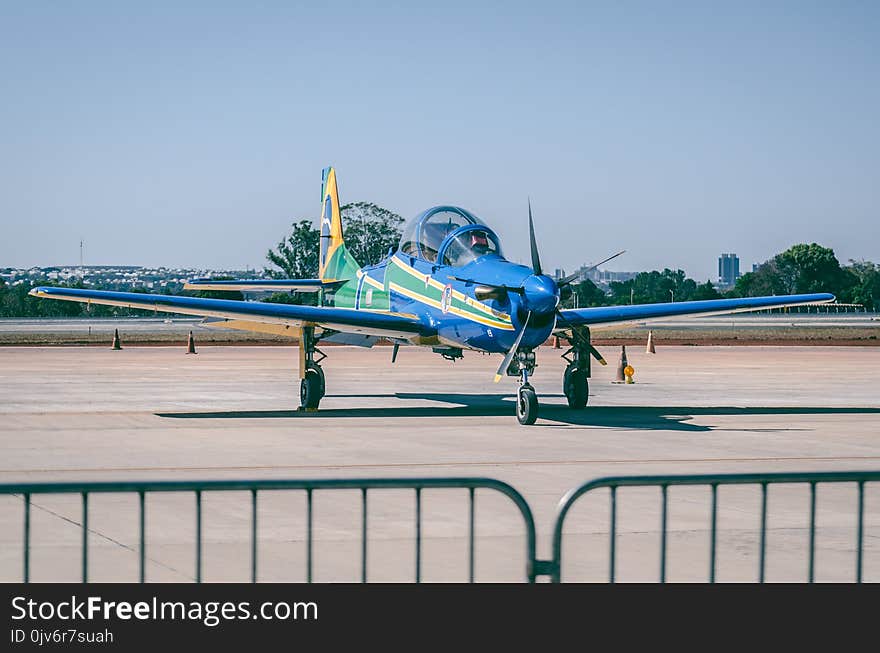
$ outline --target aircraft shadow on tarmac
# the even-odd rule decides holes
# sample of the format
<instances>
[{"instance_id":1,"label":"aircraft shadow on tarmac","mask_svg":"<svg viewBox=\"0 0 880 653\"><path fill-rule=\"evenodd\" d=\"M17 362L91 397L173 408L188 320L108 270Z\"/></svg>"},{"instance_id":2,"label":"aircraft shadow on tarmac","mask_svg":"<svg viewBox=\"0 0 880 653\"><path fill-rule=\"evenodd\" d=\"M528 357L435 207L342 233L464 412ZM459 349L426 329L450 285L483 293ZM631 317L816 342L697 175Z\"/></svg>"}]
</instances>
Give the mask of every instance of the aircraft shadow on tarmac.
<instances>
[{"instance_id":1,"label":"aircraft shadow on tarmac","mask_svg":"<svg viewBox=\"0 0 880 653\"><path fill-rule=\"evenodd\" d=\"M704 407L682 406L659 407L609 406L589 406L582 410L573 410L562 404L541 403L538 426L557 426L561 424L572 426L698 432L729 429L691 422L694 416L823 415L862 414L880 414L880 408L865 407L754 407L708 406ZM409 393L353 395L327 395L328 398L394 398L404 400L428 400L442 403L431 406L329 408L316 411L284 410L245 410L194 412L155 413L160 417L181 419L326 418L350 418L463 417L512 417L514 412L514 396L505 394ZM766 432L805 430L788 428L738 428L732 430ZM545 398L562 398L564 395L541 395Z\"/></svg>"}]
</instances>

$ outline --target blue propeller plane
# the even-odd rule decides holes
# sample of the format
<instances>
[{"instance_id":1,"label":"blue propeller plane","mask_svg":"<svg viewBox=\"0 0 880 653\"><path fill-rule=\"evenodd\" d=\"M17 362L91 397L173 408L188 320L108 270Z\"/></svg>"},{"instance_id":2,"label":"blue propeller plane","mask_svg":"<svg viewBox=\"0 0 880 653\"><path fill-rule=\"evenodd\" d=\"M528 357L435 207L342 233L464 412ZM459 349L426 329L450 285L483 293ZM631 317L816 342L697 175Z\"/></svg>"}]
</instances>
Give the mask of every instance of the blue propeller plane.
<instances>
[{"instance_id":1,"label":"blue propeller plane","mask_svg":"<svg viewBox=\"0 0 880 653\"><path fill-rule=\"evenodd\" d=\"M469 211L455 206L439 206L426 210L406 224L398 249L376 265L360 267L345 246L335 171L329 167L323 171L319 271L318 279L192 280L186 289L211 290L319 292L319 306L309 306L51 287L35 287L30 293L38 297L202 316L212 326L289 335L299 338L301 407L315 410L325 393L325 378L320 362L327 356L317 347L320 342L337 342L370 346L382 338L394 342L393 363L400 345L428 346L448 360L462 357L464 350L504 354L494 381L508 375L519 379L516 415L520 424L533 424L538 417L538 400L530 379L536 367L536 349L553 334L565 337L572 346L562 354L567 362L562 385L569 407L582 410L587 404L592 357L604 365L605 361L591 343L591 329L671 317L720 314L834 301L831 294L809 294L570 309L559 309L576 275L557 280L543 273L529 204L530 267L505 260L500 241L492 229Z\"/></svg>"}]
</instances>

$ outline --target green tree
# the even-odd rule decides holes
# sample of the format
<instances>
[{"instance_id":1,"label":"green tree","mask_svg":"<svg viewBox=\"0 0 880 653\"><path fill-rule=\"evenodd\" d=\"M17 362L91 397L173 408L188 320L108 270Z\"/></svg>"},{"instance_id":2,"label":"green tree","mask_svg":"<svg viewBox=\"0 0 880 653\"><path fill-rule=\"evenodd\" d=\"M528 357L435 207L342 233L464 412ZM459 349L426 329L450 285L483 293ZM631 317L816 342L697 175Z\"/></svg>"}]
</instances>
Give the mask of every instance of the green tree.
<instances>
[{"instance_id":1,"label":"green tree","mask_svg":"<svg viewBox=\"0 0 880 653\"><path fill-rule=\"evenodd\" d=\"M620 305L625 304L660 303L674 301L686 301L696 298L698 286L694 280L687 277L683 270L665 269L661 271L641 272L634 278L624 282L612 282L610 285L612 297L612 303ZM705 287L702 292L706 292Z\"/></svg>"},{"instance_id":2,"label":"green tree","mask_svg":"<svg viewBox=\"0 0 880 653\"><path fill-rule=\"evenodd\" d=\"M373 203L358 202L341 207L345 244L352 256L362 265L372 265L382 260L390 248L395 248L401 236L403 217ZM311 221L306 219L293 223L290 234L273 249L267 251L267 259L272 267L263 268L265 275L274 278L316 278L318 274L320 231L313 226ZM276 293L262 301L277 303L313 304L316 300L317 293L294 294Z\"/></svg>"},{"instance_id":3,"label":"green tree","mask_svg":"<svg viewBox=\"0 0 880 653\"><path fill-rule=\"evenodd\" d=\"M311 221L306 219L293 223L291 232L285 239L281 240L275 250L270 249L267 253L267 260L278 269L267 268L263 269L267 276L274 278L317 278L319 257L319 231L313 227Z\"/></svg>"},{"instance_id":4,"label":"green tree","mask_svg":"<svg viewBox=\"0 0 880 653\"><path fill-rule=\"evenodd\" d=\"M607 305L610 300L604 291L603 291L590 280L587 280L571 285L571 296L566 299L564 303L564 308L572 308L576 307L580 308L592 306L600 306Z\"/></svg>"},{"instance_id":5,"label":"green tree","mask_svg":"<svg viewBox=\"0 0 880 653\"><path fill-rule=\"evenodd\" d=\"M844 300L864 305L867 310L876 311L880 310L880 265L865 261L850 261L850 265L844 269L858 279L856 283L850 288L849 293Z\"/></svg>"},{"instance_id":6,"label":"green tree","mask_svg":"<svg viewBox=\"0 0 880 653\"><path fill-rule=\"evenodd\" d=\"M814 243L810 244L797 244L773 258L787 292L792 293L805 293L824 292L841 293L857 283L857 278L850 272L842 268L832 249Z\"/></svg>"},{"instance_id":7,"label":"green tree","mask_svg":"<svg viewBox=\"0 0 880 653\"><path fill-rule=\"evenodd\" d=\"M849 297L861 281L857 272L841 266L832 249L814 243L794 245L758 267L755 271L744 275L737 281L731 296L753 296L795 294L825 292L833 293L842 299Z\"/></svg>"},{"instance_id":8,"label":"green tree","mask_svg":"<svg viewBox=\"0 0 880 653\"><path fill-rule=\"evenodd\" d=\"M689 299L698 300L709 300L722 298L722 295L719 293L710 280L708 280L703 284L698 285L695 290L693 296Z\"/></svg>"},{"instance_id":9,"label":"green tree","mask_svg":"<svg viewBox=\"0 0 880 653\"><path fill-rule=\"evenodd\" d=\"M389 210L371 203L358 202L344 205L341 209L345 242L349 251L357 262L364 266L378 264L388 253L389 249L396 250L401 237L404 220L401 216Z\"/></svg>"},{"instance_id":10,"label":"green tree","mask_svg":"<svg viewBox=\"0 0 880 653\"><path fill-rule=\"evenodd\" d=\"M771 259L758 267L755 271L746 273L736 280L735 286L728 294L733 297L750 297L787 294L785 282L779 271L775 260Z\"/></svg>"}]
</instances>

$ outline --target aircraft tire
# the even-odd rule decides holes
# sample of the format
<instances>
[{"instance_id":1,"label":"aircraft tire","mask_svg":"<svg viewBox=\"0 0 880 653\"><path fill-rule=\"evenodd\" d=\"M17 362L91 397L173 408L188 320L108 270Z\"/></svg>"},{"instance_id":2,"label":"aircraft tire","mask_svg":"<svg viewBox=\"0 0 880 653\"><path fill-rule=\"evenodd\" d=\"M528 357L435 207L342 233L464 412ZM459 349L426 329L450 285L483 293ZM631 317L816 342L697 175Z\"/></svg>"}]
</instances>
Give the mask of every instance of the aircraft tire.
<instances>
[{"instance_id":1,"label":"aircraft tire","mask_svg":"<svg viewBox=\"0 0 880 653\"><path fill-rule=\"evenodd\" d=\"M534 424L538 416L538 402L536 394L533 388L529 385L525 385L519 388L517 399L517 416L518 422L522 425L530 425Z\"/></svg>"},{"instance_id":2,"label":"aircraft tire","mask_svg":"<svg viewBox=\"0 0 880 653\"><path fill-rule=\"evenodd\" d=\"M301 403L301 407L305 409L316 409L322 396L321 391L321 376L314 369L310 368L306 370L306 376L301 381L300 395Z\"/></svg>"},{"instance_id":3,"label":"aircraft tire","mask_svg":"<svg viewBox=\"0 0 880 653\"><path fill-rule=\"evenodd\" d=\"M319 364L315 363L310 363L307 367L307 376L311 370L316 374L317 374L320 380L319 387L319 398L323 398L325 395L326 386L325 385L325 376L322 368Z\"/></svg>"},{"instance_id":4,"label":"aircraft tire","mask_svg":"<svg viewBox=\"0 0 880 653\"><path fill-rule=\"evenodd\" d=\"M563 390L570 408L577 409L583 408L588 404L589 384L588 379L582 371L575 367L570 365L565 370L563 382Z\"/></svg>"}]
</instances>

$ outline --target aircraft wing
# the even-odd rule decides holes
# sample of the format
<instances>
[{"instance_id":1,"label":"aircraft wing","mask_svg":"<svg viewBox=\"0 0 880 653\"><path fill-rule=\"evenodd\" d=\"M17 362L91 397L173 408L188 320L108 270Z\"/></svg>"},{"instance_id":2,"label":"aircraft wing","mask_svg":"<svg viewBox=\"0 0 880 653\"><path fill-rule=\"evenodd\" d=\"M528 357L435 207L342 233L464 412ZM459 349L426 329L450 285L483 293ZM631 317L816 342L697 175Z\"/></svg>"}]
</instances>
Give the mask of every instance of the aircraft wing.
<instances>
[{"instance_id":1,"label":"aircraft wing","mask_svg":"<svg viewBox=\"0 0 880 653\"><path fill-rule=\"evenodd\" d=\"M344 284L347 280L295 279L256 279L234 280L218 280L207 278L200 278L185 282L184 290L216 290L253 292L258 291L283 291L316 292L323 288L332 289Z\"/></svg>"},{"instance_id":2,"label":"aircraft wing","mask_svg":"<svg viewBox=\"0 0 880 653\"><path fill-rule=\"evenodd\" d=\"M673 317L726 314L792 306L827 303L835 300L834 295L826 293L757 297L632 305L580 308L560 311L561 318L557 321L557 326L562 329L572 326L604 327L629 323L637 323Z\"/></svg>"},{"instance_id":3,"label":"aircraft wing","mask_svg":"<svg viewBox=\"0 0 880 653\"><path fill-rule=\"evenodd\" d=\"M356 333L387 337L406 338L435 335L435 329L421 322L416 315L351 309L200 298L170 295L161 295L53 287L36 287L30 291L30 295L43 298L127 307L155 311L240 320L293 327L316 326L341 332Z\"/></svg>"}]
</instances>

